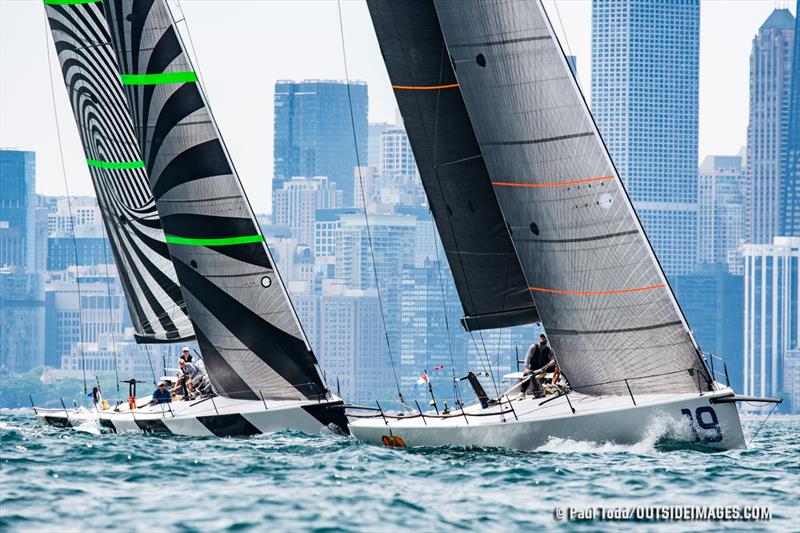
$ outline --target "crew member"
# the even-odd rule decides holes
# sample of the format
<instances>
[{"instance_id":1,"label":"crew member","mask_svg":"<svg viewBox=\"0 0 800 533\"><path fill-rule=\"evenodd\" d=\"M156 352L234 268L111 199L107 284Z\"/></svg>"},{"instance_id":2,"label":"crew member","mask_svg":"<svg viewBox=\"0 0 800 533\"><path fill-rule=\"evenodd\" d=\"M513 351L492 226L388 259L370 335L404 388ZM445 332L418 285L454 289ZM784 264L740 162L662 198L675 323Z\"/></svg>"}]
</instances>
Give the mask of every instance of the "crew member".
<instances>
[{"instance_id":1,"label":"crew member","mask_svg":"<svg viewBox=\"0 0 800 533\"><path fill-rule=\"evenodd\" d=\"M555 358L553 350L549 346L546 336L542 334L539 339L539 342L530 346L526 355L525 364L524 376L528 376L534 373L545 372L550 368L554 368L552 384L556 384L560 377L560 373ZM534 377L530 377L521 385L521 392L525 393Z\"/></svg>"},{"instance_id":2,"label":"crew member","mask_svg":"<svg viewBox=\"0 0 800 533\"><path fill-rule=\"evenodd\" d=\"M157 387L152 396L152 403L158 404L165 403L170 403L172 400L170 391L166 390L166 386L164 382L160 381Z\"/></svg>"}]
</instances>

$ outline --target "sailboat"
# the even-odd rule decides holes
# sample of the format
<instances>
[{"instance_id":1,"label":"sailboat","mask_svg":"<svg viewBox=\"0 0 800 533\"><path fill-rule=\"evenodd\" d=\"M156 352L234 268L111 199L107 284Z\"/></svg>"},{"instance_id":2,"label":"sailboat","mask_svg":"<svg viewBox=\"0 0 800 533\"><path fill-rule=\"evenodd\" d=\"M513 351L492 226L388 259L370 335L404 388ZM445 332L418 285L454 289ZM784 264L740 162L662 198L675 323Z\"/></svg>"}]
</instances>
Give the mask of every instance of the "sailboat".
<instances>
[{"instance_id":1,"label":"sailboat","mask_svg":"<svg viewBox=\"0 0 800 533\"><path fill-rule=\"evenodd\" d=\"M140 343L197 340L214 393L193 400L153 404L148 397L98 412L100 425L112 432L165 432L184 435L247 436L289 428L311 433L348 431L342 402L328 387L245 195L165 0L45 0L49 21L95 187L120 271Z\"/></svg>"},{"instance_id":2,"label":"sailboat","mask_svg":"<svg viewBox=\"0 0 800 533\"><path fill-rule=\"evenodd\" d=\"M462 324L469 331L539 323L545 328L566 383L549 395L521 394L520 383L494 398L488 398L472 375L480 402L444 413L400 412L353 413L350 429L355 438L389 446L471 445L533 450L553 438L623 443L637 443L656 427L671 427L676 438L694 440L719 450L746 446L735 402L750 399L737 396L730 386L717 381L688 326L606 148L540 0L422 0L414 2L367 0L378 41L465 313Z\"/></svg>"}]
</instances>

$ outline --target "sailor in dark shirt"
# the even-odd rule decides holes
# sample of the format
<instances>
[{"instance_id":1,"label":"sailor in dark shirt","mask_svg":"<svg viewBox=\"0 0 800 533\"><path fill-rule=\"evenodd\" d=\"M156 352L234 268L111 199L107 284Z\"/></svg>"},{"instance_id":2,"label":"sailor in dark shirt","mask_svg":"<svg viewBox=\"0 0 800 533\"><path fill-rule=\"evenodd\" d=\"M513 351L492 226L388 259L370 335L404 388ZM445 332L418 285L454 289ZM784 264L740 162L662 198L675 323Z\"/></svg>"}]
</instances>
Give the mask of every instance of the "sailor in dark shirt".
<instances>
[{"instance_id":1,"label":"sailor in dark shirt","mask_svg":"<svg viewBox=\"0 0 800 533\"><path fill-rule=\"evenodd\" d=\"M546 336L542 334L537 344L532 344L526 354L524 375L528 376L536 371L545 371L553 367L553 379L552 383L556 383L560 377L560 373L556 363L554 353L548 343ZM530 377L521 385L521 392L525 393L528 388L530 383L536 377Z\"/></svg>"},{"instance_id":2,"label":"sailor in dark shirt","mask_svg":"<svg viewBox=\"0 0 800 533\"><path fill-rule=\"evenodd\" d=\"M158 387L154 392L152 396L152 403L158 403L156 404L165 403L169 403L172 401L170 392L166 388L164 381L158 383Z\"/></svg>"}]
</instances>

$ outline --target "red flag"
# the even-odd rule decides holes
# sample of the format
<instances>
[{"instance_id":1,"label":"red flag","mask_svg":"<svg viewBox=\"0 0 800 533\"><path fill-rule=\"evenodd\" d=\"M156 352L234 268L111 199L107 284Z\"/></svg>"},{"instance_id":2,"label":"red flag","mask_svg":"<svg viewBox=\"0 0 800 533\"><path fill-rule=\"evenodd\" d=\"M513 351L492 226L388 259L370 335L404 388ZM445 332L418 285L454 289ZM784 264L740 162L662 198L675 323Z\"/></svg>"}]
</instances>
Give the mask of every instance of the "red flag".
<instances>
[{"instance_id":1,"label":"red flag","mask_svg":"<svg viewBox=\"0 0 800 533\"><path fill-rule=\"evenodd\" d=\"M434 367L433 371L438 371L444 369L445 367L445 365L441 365Z\"/></svg>"},{"instance_id":2,"label":"red flag","mask_svg":"<svg viewBox=\"0 0 800 533\"><path fill-rule=\"evenodd\" d=\"M423 373L423 375L417 380L417 384L420 385L422 385L428 382L429 378L427 373Z\"/></svg>"}]
</instances>

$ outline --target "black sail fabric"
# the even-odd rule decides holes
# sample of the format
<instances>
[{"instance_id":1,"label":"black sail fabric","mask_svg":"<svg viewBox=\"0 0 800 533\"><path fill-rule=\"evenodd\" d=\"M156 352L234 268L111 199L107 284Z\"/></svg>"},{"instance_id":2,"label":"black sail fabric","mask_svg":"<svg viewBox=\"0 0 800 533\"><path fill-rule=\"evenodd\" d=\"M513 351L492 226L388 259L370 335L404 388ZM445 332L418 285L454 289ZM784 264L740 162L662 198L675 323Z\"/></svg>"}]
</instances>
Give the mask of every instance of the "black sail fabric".
<instances>
[{"instance_id":1,"label":"black sail fabric","mask_svg":"<svg viewBox=\"0 0 800 533\"><path fill-rule=\"evenodd\" d=\"M432 1L367 0L368 6L381 50L433 215L450 265L465 315L463 323L468 330L495 328L538 322L539 318L494 193L448 57Z\"/></svg>"},{"instance_id":2,"label":"black sail fabric","mask_svg":"<svg viewBox=\"0 0 800 533\"><path fill-rule=\"evenodd\" d=\"M194 334L167 247L164 234L137 143L126 99L120 84L116 56L112 50L102 2L72 3L49 2L45 0L45 8L58 57L104 222L129 308L137 339L141 343L176 342L193 338Z\"/></svg>"},{"instance_id":3,"label":"black sail fabric","mask_svg":"<svg viewBox=\"0 0 800 533\"><path fill-rule=\"evenodd\" d=\"M599 394L627 394L628 384L635 393L695 392L709 388L708 371L617 174L539 0L434 0L441 28L467 110L531 292L563 371L576 390Z\"/></svg>"},{"instance_id":4,"label":"black sail fabric","mask_svg":"<svg viewBox=\"0 0 800 533\"><path fill-rule=\"evenodd\" d=\"M212 117L165 0L107 0L106 15L147 172L186 303L213 386L221 395L242 399L318 399L327 393L321 374L253 214Z\"/></svg>"}]
</instances>

